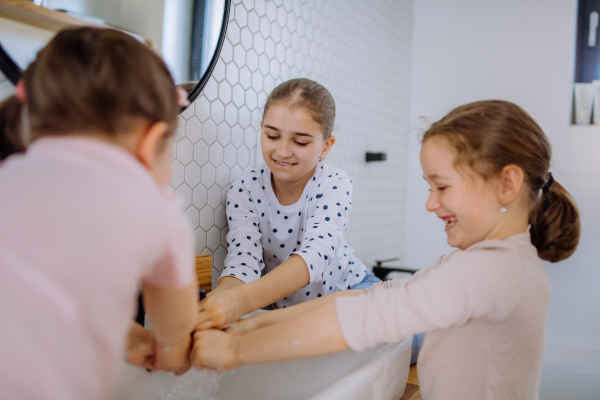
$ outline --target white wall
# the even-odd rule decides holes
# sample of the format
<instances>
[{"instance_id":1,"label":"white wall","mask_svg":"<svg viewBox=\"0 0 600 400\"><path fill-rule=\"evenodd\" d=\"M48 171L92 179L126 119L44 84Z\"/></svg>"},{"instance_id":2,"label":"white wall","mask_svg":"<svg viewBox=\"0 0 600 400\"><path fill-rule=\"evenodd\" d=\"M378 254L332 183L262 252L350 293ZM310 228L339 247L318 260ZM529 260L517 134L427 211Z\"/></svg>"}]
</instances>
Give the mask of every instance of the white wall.
<instances>
[{"instance_id":1,"label":"white wall","mask_svg":"<svg viewBox=\"0 0 600 400\"><path fill-rule=\"evenodd\" d=\"M434 122L456 106L476 100L497 98L515 102L531 113L551 139L554 153L551 172L573 194L580 207L583 231L579 249L569 260L556 264L545 264L553 285L553 296L548 325L549 346L577 347L600 352L600 209L597 204L600 198L600 126L586 129L569 128L575 48L576 0L485 1L481 0L420 0L415 2L411 110L411 133L408 140L409 152L409 174L405 256L407 266L421 268L430 264L438 254L449 251L442 223L424 210L428 186L423 180L418 158L419 146L416 136L424 131L418 117L424 116Z\"/></svg>"}]
</instances>

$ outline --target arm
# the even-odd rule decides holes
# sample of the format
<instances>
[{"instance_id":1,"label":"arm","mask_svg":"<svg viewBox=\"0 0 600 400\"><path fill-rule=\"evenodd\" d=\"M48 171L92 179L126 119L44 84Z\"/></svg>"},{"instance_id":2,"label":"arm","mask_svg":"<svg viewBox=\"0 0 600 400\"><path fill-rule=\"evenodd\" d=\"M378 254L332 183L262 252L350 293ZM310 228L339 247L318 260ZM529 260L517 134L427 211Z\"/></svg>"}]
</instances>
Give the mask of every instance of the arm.
<instances>
[{"instance_id":1,"label":"arm","mask_svg":"<svg viewBox=\"0 0 600 400\"><path fill-rule=\"evenodd\" d=\"M154 335L157 343L156 355L157 359L157 368L166 370L174 371L186 366L191 342L190 337L194 325L197 312L197 284L195 278L191 283L181 288L171 288L155 286L146 284L143 289L144 290L145 308L152 321Z\"/></svg>"},{"instance_id":2,"label":"arm","mask_svg":"<svg viewBox=\"0 0 600 400\"><path fill-rule=\"evenodd\" d=\"M337 297L354 296L366 293L362 290L348 290L330 294L325 296L302 303L284 309L280 309L262 313L253 317L242 319L235 323L225 331L234 334L239 335L253 331L262 328L287 321L301 314L325 305L330 303L334 303Z\"/></svg>"},{"instance_id":3,"label":"arm","mask_svg":"<svg viewBox=\"0 0 600 400\"><path fill-rule=\"evenodd\" d=\"M301 257L292 256L270 273L259 279L233 289L217 293L207 298L200 303L200 313L197 320L196 329L206 329L214 327L222 328L240 319L243 315L268 305L304 287L309 281L309 275L307 265Z\"/></svg>"},{"instance_id":4,"label":"arm","mask_svg":"<svg viewBox=\"0 0 600 400\"><path fill-rule=\"evenodd\" d=\"M238 365L264 363L319 356L339 352L349 348L343 337L336 315L335 303L330 301L320 306L299 314L290 319L284 324L277 324L242 335L238 336L215 330L199 331L194 334L194 346L191 356L193 366L198 369L205 368L211 368L221 370L235 369ZM316 325L320 329L313 329Z\"/></svg>"}]
</instances>

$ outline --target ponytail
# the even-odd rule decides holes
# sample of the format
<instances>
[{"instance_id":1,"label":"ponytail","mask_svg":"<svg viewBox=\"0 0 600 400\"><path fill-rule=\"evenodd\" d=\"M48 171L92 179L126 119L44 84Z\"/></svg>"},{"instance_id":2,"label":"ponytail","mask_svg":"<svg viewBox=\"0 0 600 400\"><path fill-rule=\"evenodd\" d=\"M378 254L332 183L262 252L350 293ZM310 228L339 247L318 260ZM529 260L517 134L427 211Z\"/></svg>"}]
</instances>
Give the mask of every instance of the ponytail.
<instances>
[{"instance_id":1,"label":"ponytail","mask_svg":"<svg viewBox=\"0 0 600 400\"><path fill-rule=\"evenodd\" d=\"M17 98L13 95L0 103L0 160L3 160L13 153L25 151L25 146L21 137L20 131L21 121L21 105Z\"/></svg>"},{"instance_id":2,"label":"ponytail","mask_svg":"<svg viewBox=\"0 0 600 400\"><path fill-rule=\"evenodd\" d=\"M544 260L552 262L557 262L565 259L572 255L576 249L580 238L581 227L578 209L572 197L566 189L555 180L547 189L543 191L537 207L530 213L531 235L532 244L537 248L539 257Z\"/></svg>"}]
</instances>

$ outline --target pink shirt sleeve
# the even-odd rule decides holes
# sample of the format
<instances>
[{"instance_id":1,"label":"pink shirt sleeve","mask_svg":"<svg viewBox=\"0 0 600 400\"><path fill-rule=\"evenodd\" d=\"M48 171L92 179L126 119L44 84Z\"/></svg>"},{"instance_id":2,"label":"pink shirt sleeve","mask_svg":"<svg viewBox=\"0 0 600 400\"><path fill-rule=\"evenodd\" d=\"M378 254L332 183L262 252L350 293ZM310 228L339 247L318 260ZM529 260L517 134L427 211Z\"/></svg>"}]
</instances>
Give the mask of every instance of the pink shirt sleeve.
<instances>
[{"instance_id":1,"label":"pink shirt sleeve","mask_svg":"<svg viewBox=\"0 0 600 400\"><path fill-rule=\"evenodd\" d=\"M432 330L464 325L472 319L500 320L515 308L522 291L522 281L518 277L522 272L523 266L507 248L488 246L489 247L457 252L441 258L433 264L410 279L384 282L374 286L363 295L335 299L338 318L345 340L352 349L360 351L378 344L398 342L409 336Z\"/></svg>"},{"instance_id":2,"label":"pink shirt sleeve","mask_svg":"<svg viewBox=\"0 0 600 400\"><path fill-rule=\"evenodd\" d=\"M194 268L193 233L189 222L183 213L181 200L172 192L164 189L162 195L164 202L164 236L165 240L164 249L162 255L149 272L143 279L143 283L156 286L175 287L182 287L187 285L193 280Z\"/></svg>"}]
</instances>

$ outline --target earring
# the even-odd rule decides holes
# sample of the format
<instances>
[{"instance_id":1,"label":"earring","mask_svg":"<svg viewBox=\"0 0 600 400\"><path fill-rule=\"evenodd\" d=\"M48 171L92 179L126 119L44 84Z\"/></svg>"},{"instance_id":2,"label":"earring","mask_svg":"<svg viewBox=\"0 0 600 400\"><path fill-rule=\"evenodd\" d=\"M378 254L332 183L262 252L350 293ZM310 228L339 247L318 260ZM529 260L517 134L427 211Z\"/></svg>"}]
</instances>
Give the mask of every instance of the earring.
<instances>
[{"instance_id":1,"label":"earring","mask_svg":"<svg viewBox=\"0 0 600 400\"><path fill-rule=\"evenodd\" d=\"M504 213L508 210L504 207L501 207L500 210L501 213Z\"/></svg>"}]
</instances>

